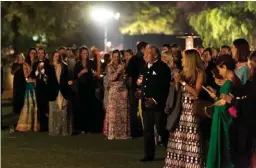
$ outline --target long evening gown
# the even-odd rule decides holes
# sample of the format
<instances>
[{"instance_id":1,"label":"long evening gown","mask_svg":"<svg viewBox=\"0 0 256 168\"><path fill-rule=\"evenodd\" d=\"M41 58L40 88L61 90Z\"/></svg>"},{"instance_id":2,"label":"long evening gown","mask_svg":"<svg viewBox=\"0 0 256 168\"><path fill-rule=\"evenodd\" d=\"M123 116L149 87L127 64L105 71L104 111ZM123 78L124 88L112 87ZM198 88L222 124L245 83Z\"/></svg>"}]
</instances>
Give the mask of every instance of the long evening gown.
<instances>
[{"instance_id":1,"label":"long evening gown","mask_svg":"<svg viewBox=\"0 0 256 168\"><path fill-rule=\"evenodd\" d=\"M57 135L61 135L65 136L70 135L72 134L72 130L70 118L69 119L67 108L68 102L69 101L65 99L62 94L60 90L55 101L50 101L49 104L50 109L49 112L49 135L55 136ZM60 83L61 74L63 70L62 65L60 64L56 65L55 66L55 70L58 83Z\"/></svg>"},{"instance_id":2,"label":"long evening gown","mask_svg":"<svg viewBox=\"0 0 256 168\"><path fill-rule=\"evenodd\" d=\"M93 67L92 62L88 60L87 65L88 72L84 74L79 78L78 79L78 75L83 68L84 70L84 68L81 61L77 62L74 68L74 78L77 82L77 105L78 111L75 112L74 117L77 131L88 133L95 133L98 121L99 120L95 114L97 110L97 99L95 93L96 84L92 73Z\"/></svg>"},{"instance_id":3,"label":"long evening gown","mask_svg":"<svg viewBox=\"0 0 256 168\"><path fill-rule=\"evenodd\" d=\"M167 155L165 160L165 164L164 168L205 168L205 162L202 145L201 138L200 128L199 124L200 120L199 117L194 114L192 108L194 99L192 100L191 94L186 91L183 86L182 97L182 108L180 118L177 126L173 133L171 131L169 138L167 150Z\"/></svg>"},{"instance_id":4,"label":"long evening gown","mask_svg":"<svg viewBox=\"0 0 256 168\"><path fill-rule=\"evenodd\" d=\"M248 143L250 140L250 136L249 130L247 125L248 121L244 116L244 114L248 113L248 110L245 108L243 108L239 110L241 114L242 115L238 114L238 117L233 119L232 124L230 130L230 143L232 156L232 160L233 164L237 167L249 167L248 155L251 151L250 152L250 148L248 152L248 147L249 147ZM237 64L235 71L234 71L236 75L240 80L242 85L244 86L241 87L246 87L243 85L245 85L249 79L250 75L250 69L247 64L248 63L239 63L241 64ZM235 89L232 91L235 96L237 96L235 92L236 92L240 89L233 88ZM241 95L239 94L241 96L247 95L245 93ZM244 107L247 105L241 105Z\"/></svg>"},{"instance_id":5,"label":"long evening gown","mask_svg":"<svg viewBox=\"0 0 256 168\"><path fill-rule=\"evenodd\" d=\"M34 88L35 90L35 83L31 81L28 80L26 84L25 98L24 105L21 111L17 125L16 130L17 131L23 132L32 131L39 131L39 125L37 113L37 109L36 98Z\"/></svg>"},{"instance_id":6,"label":"long evening gown","mask_svg":"<svg viewBox=\"0 0 256 168\"><path fill-rule=\"evenodd\" d=\"M26 87L26 81L24 75L23 68L23 64L15 63L12 66L12 72L14 76L13 83L13 112L16 114L20 114L21 111L24 104L24 98ZM15 70L15 74L14 72Z\"/></svg>"},{"instance_id":7,"label":"long evening gown","mask_svg":"<svg viewBox=\"0 0 256 168\"><path fill-rule=\"evenodd\" d=\"M126 83L124 79L124 74L122 73L119 74L116 69L110 64L109 63L107 72L108 72L109 87L107 100L106 111L105 126L106 128L104 133L107 137L109 140L118 139L129 139L130 137L130 120L128 108L129 108L128 99L128 91L126 87Z\"/></svg>"},{"instance_id":8,"label":"long evening gown","mask_svg":"<svg viewBox=\"0 0 256 168\"><path fill-rule=\"evenodd\" d=\"M232 162L231 161L230 151L229 134L229 128L231 124L232 120L232 118L228 111L228 105L226 104L222 106L215 106L212 121L212 123L210 141L207 160L207 168L232 168L233 166ZM220 93L223 94L229 94L231 90L231 81L227 80L224 84L220 89ZM220 99L215 100L219 102Z\"/></svg>"}]
</instances>

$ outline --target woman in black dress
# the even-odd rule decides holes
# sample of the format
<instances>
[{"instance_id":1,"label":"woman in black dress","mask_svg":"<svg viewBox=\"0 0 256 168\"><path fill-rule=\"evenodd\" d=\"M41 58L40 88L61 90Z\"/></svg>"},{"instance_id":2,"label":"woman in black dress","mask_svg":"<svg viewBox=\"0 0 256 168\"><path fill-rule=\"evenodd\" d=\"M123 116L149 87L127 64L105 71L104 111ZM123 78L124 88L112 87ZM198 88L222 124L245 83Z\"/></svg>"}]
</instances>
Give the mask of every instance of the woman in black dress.
<instances>
[{"instance_id":1,"label":"woman in black dress","mask_svg":"<svg viewBox=\"0 0 256 168\"><path fill-rule=\"evenodd\" d=\"M74 114L74 122L76 126L76 129L82 133L83 134L90 132L94 132L95 128L95 123L96 123L94 115L96 107L95 108L97 100L95 94L95 90L96 86L94 78L95 71L93 69L93 62L89 60L89 52L88 48L82 46L79 50L79 61L75 64L74 73L74 78L77 82L77 99L78 109Z\"/></svg>"},{"instance_id":2,"label":"woman in black dress","mask_svg":"<svg viewBox=\"0 0 256 168\"><path fill-rule=\"evenodd\" d=\"M26 81L24 76L23 69L24 57L22 53L17 53L16 55L16 59L11 68L11 72L14 77L13 82L13 111L15 114L19 114L20 113L24 103L24 98L26 87Z\"/></svg>"}]
</instances>

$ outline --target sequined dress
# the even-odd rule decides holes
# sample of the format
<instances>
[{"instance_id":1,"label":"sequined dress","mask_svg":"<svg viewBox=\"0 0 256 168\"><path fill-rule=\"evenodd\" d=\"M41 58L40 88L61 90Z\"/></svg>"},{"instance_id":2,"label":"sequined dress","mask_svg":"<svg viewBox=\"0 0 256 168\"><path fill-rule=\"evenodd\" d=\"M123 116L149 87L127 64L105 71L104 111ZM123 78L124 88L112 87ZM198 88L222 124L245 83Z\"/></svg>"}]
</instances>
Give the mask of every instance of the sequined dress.
<instances>
[{"instance_id":1,"label":"sequined dress","mask_svg":"<svg viewBox=\"0 0 256 168\"><path fill-rule=\"evenodd\" d=\"M193 114L192 108L193 104L190 93L186 92L183 87L182 96L182 108L181 115L176 128L174 131L170 133L168 143L167 151L167 155L165 160L165 164L164 168L205 168L205 160L201 143L200 138L199 117Z\"/></svg>"},{"instance_id":2,"label":"sequined dress","mask_svg":"<svg viewBox=\"0 0 256 168\"><path fill-rule=\"evenodd\" d=\"M60 91L59 91L58 95L55 101L50 101L49 104L50 109L49 112L49 135L54 136L59 135L68 136L66 135L71 135L72 131L72 126L69 117L68 118L67 107L68 101L64 98ZM56 75L58 82L60 82L60 78L62 69L60 64L56 65L55 66Z\"/></svg>"}]
</instances>

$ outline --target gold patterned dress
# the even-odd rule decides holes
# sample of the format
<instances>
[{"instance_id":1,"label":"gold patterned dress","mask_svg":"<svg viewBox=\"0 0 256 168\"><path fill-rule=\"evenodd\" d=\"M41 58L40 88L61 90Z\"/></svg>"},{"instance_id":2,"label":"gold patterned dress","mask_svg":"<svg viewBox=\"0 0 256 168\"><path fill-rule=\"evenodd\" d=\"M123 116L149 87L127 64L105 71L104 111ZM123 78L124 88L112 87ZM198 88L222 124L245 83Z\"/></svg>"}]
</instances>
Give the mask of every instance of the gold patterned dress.
<instances>
[{"instance_id":1,"label":"gold patterned dress","mask_svg":"<svg viewBox=\"0 0 256 168\"><path fill-rule=\"evenodd\" d=\"M106 113L104 134L106 135L109 140L118 139L129 139L130 137L130 120L128 108L129 108L128 99L128 91L126 87L126 83L124 77L124 73L119 73L117 69L115 68L110 64L108 66L107 75L109 83L109 88L107 96Z\"/></svg>"},{"instance_id":2,"label":"gold patterned dress","mask_svg":"<svg viewBox=\"0 0 256 168\"><path fill-rule=\"evenodd\" d=\"M192 101L191 96L183 87L182 96L182 109L180 118L177 127L174 132L170 133L167 150L167 155L165 160L165 164L164 168L205 168L205 160L201 143L200 135L199 118L193 114L192 108L193 104L193 99Z\"/></svg>"},{"instance_id":3,"label":"gold patterned dress","mask_svg":"<svg viewBox=\"0 0 256 168\"><path fill-rule=\"evenodd\" d=\"M34 88L35 90L35 83L31 80L27 79L25 95L25 98L24 105L20 114L16 129L16 131L25 132L31 131L35 131L35 132L39 131L39 125L37 113L37 109L36 98Z\"/></svg>"}]
</instances>

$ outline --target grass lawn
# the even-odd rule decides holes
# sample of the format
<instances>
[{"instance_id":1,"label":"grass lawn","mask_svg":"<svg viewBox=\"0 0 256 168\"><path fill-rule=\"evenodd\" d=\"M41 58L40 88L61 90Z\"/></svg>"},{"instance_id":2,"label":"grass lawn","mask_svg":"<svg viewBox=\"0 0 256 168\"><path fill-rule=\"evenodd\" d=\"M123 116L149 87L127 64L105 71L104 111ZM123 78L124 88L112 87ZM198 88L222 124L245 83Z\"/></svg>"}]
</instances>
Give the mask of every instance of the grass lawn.
<instances>
[{"instance_id":1,"label":"grass lawn","mask_svg":"<svg viewBox=\"0 0 256 168\"><path fill-rule=\"evenodd\" d=\"M143 156L143 140L142 138L127 140L111 141L105 140L104 136L100 134L81 135L64 137L59 136L55 137L48 136L48 133L13 133L12 135L8 135L8 131L6 130L2 132L1 142L2 140L2 167L5 168L159 168L163 166L165 154L164 147L157 147L156 152L156 159L157 161L149 163L140 163L139 161ZM11 107L2 107L3 117L3 123L7 124L15 120L15 117L8 116L10 119L5 121L5 114L7 117L8 113L7 110L11 111Z\"/></svg>"}]
</instances>

